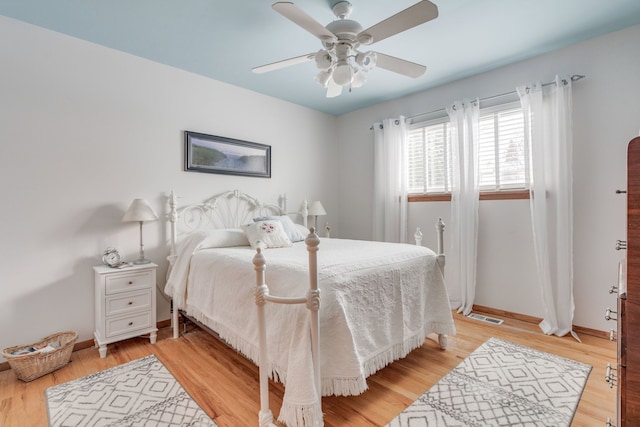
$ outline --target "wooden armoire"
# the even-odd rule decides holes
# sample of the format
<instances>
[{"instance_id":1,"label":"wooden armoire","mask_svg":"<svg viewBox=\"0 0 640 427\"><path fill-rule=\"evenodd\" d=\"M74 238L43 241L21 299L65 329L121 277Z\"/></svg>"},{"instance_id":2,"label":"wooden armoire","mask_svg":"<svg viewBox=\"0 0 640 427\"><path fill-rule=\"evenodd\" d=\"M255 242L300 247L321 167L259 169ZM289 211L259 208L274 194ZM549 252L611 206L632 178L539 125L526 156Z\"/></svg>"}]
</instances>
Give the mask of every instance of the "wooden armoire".
<instances>
[{"instance_id":1,"label":"wooden armoire","mask_svg":"<svg viewBox=\"0 0 640 427\"><path fill-rule=\"evenodd\" d=\"M626 259L621 263L618 291L617 329L618 335L618 365L615 374L617 381L608 376L609 381L617 383L618 388L617 392L618 402L617 427L625 427L640 426L640 137L636 137L629 142L627 153L627 240L617 242L618 248L624 249L626 244Z\"/></svg>"}]
</instances>

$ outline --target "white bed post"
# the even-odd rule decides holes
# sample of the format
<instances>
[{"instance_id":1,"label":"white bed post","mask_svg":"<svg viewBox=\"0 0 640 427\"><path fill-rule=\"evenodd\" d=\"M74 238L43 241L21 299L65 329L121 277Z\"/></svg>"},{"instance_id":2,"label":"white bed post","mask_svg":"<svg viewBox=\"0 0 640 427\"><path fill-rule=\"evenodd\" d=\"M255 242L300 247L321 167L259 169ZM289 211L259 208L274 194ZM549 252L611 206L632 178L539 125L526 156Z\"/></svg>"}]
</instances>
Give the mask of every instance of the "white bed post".
<instances>
[{"instance_id":1,"label":"white bed post","mask_svg":"<svg viewBox=\"0 0 640 427\"><path fill-rule=\"evenodd\" d=\"M445 226L442 220L442 218L438 218L436 225L437 235L437 259L444 276L445 257L444 250L444 240L443 235Z\"/></svg>"},{"instance_id":2,"label":"white bed post","mask_svg":"<svg viewBox=\"0 0 640 427\"><path fill-rule=\"evenodd\" d=\"M443 235L445 226L442 220L442 218L438 218L438 221L436 222L437 238L437 261L439 265L442 275L444 276L444 270L446 259L444 252L444 239ZM445 334L438 334L438 342L441 349L446 349L448 345L448 336Z\"/></svg>"},{"instance_id":3,"label":"white bed post","mask_svg":"<svg viewBox=\"0 0 640 427\"><path fill-rule=\"evenodd\" d=\"M444 248L444 239L443 235L445 226L442 220L442 218L438 218L435 226L437 231L437 252L436 259L442 274L444 276L445 259ZM448 336L445 334L438 334L438 342L441 349L446 349L448 345ZM421 247L422 243L422 237L423 235L419 226L414 234L415 244Z\"/></svg>"},{"instance_id":4,"label":"white bed post","mask_svg":"<svg viewBox=\"0 0 640 427\"><path fill-rule=\"evenodd\" d=\"M308 228L308 202L306 198L305 198L302 206L301 213L303 221L303 224L305 228Z\"/></svg>"},{"instance_id":5,"label":"white bed post","mask_svg":"<svg viewBox=\"0 0 640 427\"><path fill-rule=\"evenodd\" d=\"M317 272L317 253L320 240L314 228L310 228L310 233L305 240L307 247L309 259L309 272L310 288L307 295L306 305L309 310L311 318L311 341L315 384L317 391L318 399L321 399L322 394L320 370L320 338L319 321L320 293L317 282L318 277Z\"/></svg>"},{"instance_id":6,"label":"white bed post","mask_svg":"<svg viewBox=\"0 0 640 427\"><path fill-rule=\"evenodd\" d=\"M259 426L264 427L275 426L273 423L273 416L269 406L268 373L268 357L266 335L266 321L264 307L266 303L266 297L269 291L264 278L266 260L259 247L256 254L253 259L254 268L256 272L256 289L255 296L258 314L259 338L259 365L260 399Z\"/></svg>"},{"instance_id":7,"label":"white bed post","mask_svg":"<svg viewBox=\"0 0 640 427\"><path fill-rule=\"evenodd\" d=\"M256 254L253 259L254 268L256 272L256 281L255 300L258 312L259 342L260 349L259 354L260 403L259 420L259 427L276 427L273 421L273 416L269 406L268 375L270 369L268 356L267 343L266 318L264 309L267 302L282 304L305 304L310 313L311 325L311 346L314 378L318 399L321 400L321 382L319 358L319 323L320 291L317 286L317 253L320 240L313 227L305 240L309 254L309 289L305 298L270 296L268 287L265 282L266 260L260 248L256 248ZM314 426L323 426L321 409L317 419L313 420Z\"/></svg>"},{"instance_id":8,"label":"white bed post","mask_svg":"<svg viewBox=\"0 0 640 427\"><path fill-rule=\"evenodd\" d=\"M177 222L178 218L177 209L177 199L173 190L172 190L169 197L169 205L170 211L168 216L171 226L171 251L169 257L170 265L175 261L176 253L177 229ZM173 338L175 339L179 338L179 315L178 308L173 303L172 312L172 316Z\"/></svg>"}]
</instances>

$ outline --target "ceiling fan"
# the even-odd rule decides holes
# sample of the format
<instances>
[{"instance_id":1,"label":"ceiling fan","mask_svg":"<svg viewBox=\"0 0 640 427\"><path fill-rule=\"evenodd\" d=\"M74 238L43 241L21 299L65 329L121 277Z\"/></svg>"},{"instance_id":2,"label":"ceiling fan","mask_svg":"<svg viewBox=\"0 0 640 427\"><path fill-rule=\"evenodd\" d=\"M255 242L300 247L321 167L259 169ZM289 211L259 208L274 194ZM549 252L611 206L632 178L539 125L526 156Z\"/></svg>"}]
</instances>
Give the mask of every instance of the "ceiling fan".
<instances>
[{"instance_id":1,"label":"ceiling fan","mask_svg":"<svg viewBox=\"0 0 640 427\"><path fill-rule=\"evenodd\" d=\"M358 22L349 19L353 6L347 1L340 1L332 6L332 10L338 19L325 26L322 25L291 2L277 2L272 5L273 9L319 39L323 48L316 52L252 68L253 73L262 73L313 60L320 70L316 77L316 81L327 89L326 97L335 97L341 95L343 86L361 87L366 80L367 73L377 66L384 69L414 78L421 76L426 70L426 66L376 52L358 50L363 46L367 46L431 20L438 16L438 10L436 5L427 0L422 0L406 9L364 30Z\"/></svg>"}]
</instances>

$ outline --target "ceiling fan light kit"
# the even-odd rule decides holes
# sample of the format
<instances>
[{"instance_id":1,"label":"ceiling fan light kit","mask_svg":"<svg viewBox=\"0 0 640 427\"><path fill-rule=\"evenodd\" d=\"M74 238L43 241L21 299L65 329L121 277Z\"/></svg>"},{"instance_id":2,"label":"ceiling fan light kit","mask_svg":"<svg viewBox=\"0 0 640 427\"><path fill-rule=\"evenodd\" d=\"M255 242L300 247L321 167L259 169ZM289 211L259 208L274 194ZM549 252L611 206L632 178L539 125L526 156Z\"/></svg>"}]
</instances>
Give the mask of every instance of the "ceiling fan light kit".
<instances>
[{"instance_id":1,"label":"ceiling fan light kit","mask_svg":"<svg viewBox=\"0 0 640 427\"><path fill-rule=\"evenodd\" d=\"M291 2L278 2L273 4L272 8L286 18L303 28L321 41L323 48L317 52L253 68L254 73L262 73L313 60L320 71L315 78L316 82L327 89L326 96L330 98L340 95L344 86L355 88L361 87L367 79L367 73L377 67L413 78L423 75L426 70L425 66L401 59L371 51L362 52L357 49L362 45L368 45L404 31L436 18L438 14L437 6L427 0L422 0L410 7L364 30L358 22L348 19L352 11L352 5L347 1L341 1L333 5L332 9L337 19L327 25L323 26Z\"/></svg>"},{"instance_id":2,"label":"ceiling fan light kit","mask_svg":"<svg viewBox=\"0 0 640 427\"><path fill-rule=\"evenodd\" d=\"M315 56L315 60L317 67L321 70L328 70L333 67L336 61L335 53L322 49L317 52Z\"/></svg>"},{"instance_id":3,"label":"ceiling fan light kit","mask_svg":"<svg viewBox=\"0 0 640 427\"><path fill-rule=\"evenodd\" d=\"M345 60L339 60L333 72L333 79L335 83L341 86L344 86L352 82L353 77L353 67Z\"/></svg>"},{"instance_id":4,"label":"ceiling fan light kit","mask_svg":"<svg viewBox=\"0 0 640 427\"><path fill-rule=\"evenodd\" d=\"M329 70L321 70L316 76L316 82L325 88L327 87L329 79L331 78L332 74Z\"/></svg>"},{"instance_id":5,"label":"ceiling fan light kit","mask_svg":"<svg viewBox=\"0 0 640 427\"><path fill-rule=\"evenodd\" d=\"M359 67L365 71L370 71L375 67L376 63L377 57L376 53L372 51L369 51L364 53L360 52L356 55L355 60Z\"/></svg>"}]
</instances>

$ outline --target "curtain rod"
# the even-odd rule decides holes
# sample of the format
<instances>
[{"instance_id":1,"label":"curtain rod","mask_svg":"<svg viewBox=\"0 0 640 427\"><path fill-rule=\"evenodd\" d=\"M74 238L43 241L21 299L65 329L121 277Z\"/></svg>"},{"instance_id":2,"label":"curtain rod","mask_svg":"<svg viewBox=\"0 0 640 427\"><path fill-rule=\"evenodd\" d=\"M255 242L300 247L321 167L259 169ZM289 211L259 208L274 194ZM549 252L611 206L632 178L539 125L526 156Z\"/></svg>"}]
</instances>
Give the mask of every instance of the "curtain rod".
<instances>
[{"instance_id":1,"label":"curtain rod","mask_svg":"<svg viewBox=\"0 0 640 427\"><path fill-rule=\"evenodd\" d=\"M479 99L479 102L487 101L493 99L510 95L518 93L515 89L514 91L507 92L500 94L494 95ZM418 117L435 113L439 112L446 111L446 107L445 107L427 112L422 113L408 117L406 117L406 120L410 120ZM570 77L570 81L574 82L579 81L586 76L575 74ZM543 83L542 86L544 87L555 84L555 81L551 82ZM562 79L563 84L567 84L566 79ZM370 130L373 130L373 126L371 126Z\"/></svg>"}]
</instances>

